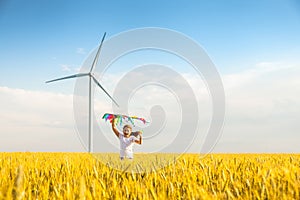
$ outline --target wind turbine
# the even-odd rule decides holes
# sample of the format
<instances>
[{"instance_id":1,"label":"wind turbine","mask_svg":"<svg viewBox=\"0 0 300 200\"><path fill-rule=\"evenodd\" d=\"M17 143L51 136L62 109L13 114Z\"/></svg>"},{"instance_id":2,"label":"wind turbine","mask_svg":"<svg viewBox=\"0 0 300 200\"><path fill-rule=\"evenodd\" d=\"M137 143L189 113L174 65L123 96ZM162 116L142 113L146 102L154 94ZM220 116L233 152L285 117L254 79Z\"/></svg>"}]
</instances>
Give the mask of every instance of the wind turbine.
<instances>
[{"instance_id":1,"label":"wind turbine","mask_svg":"<svg viewBox=\"0 0 300 200\"><path fill-rule=\"evenodd\" d=\"M92 64L90 71L87 73L79 73L77 74L64 77L55 79L54 80L46 81L46 83L48 83L52 82L66 79L82 77L87 76L89 77L89 115L88 134L88 151L91 152L94 150L92 149L93 143L92 124L92 80L102 89L115 104L119 107L119 106L115 100L112 97L103 87L97 80L92 73L93 70L96 65L97 65L98 59L103 42L106 35L106 33L104 33L103 37L100 44L97 52Z\"/></svg>"}]
</instances>

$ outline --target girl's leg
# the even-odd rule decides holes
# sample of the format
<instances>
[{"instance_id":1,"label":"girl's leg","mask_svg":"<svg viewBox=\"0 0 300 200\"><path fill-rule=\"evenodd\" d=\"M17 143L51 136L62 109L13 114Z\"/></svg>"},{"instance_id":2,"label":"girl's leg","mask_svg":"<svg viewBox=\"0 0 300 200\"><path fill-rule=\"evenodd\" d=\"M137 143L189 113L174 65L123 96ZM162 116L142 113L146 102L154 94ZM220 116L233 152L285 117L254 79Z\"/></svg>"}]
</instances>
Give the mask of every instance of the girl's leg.
<instances>
[{"instance_id":1,"label":"girl's leg","mask_svg":"<svg viewBox=\"0 0 300 200\"><path fill-rule=\"evenodd\" d=\"M129 159L133 159L133 152L131 151L125 151L127 159L128 158Z\"/></svg>"},{"instance_id":2,"label":"girl's leg","mask_svg":"<svg viewBox=\"0 0 300 200\"><path fill-rule=\"evenodd\" d=\"M126 155L124 150L120 150L120 159L123 160L124 159Z\"/></svg>"}]
</instances>

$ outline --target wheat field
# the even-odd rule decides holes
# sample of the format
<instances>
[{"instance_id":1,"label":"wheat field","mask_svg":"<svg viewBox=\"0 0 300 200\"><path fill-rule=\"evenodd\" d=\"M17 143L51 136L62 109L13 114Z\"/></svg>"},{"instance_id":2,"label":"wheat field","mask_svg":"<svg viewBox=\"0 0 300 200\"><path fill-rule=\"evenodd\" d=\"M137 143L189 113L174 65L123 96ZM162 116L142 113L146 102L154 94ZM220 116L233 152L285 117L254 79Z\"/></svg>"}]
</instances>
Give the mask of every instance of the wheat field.
<instances>
[{"instance_id":1,"label":"wheat field","mask_svg":"<svg viewBox=\"0 0 300 200\"><path fill-rule=\"evenodd\" d=\"M102 154L106 158L100 160L97 156L85 153L0 153L0 199L120 199L300 199L300 154L211 154L201 157L195 154L187 154L180 156L173 154L155 154L151 155L137 154L134 161L119 161L117 154ZM163 158L167 158L165 163Z\"/></svg>"}]
</instances>

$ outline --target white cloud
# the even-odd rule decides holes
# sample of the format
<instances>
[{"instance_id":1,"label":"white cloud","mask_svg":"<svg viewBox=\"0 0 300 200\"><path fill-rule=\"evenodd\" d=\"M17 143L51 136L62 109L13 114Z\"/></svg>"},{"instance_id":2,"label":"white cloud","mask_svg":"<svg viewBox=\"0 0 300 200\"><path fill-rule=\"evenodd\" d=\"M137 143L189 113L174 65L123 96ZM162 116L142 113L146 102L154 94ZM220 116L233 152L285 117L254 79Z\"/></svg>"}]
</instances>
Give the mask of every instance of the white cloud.
<instances>
[{"instance_id":1,"label":"white cloud","mask_svg":"<svg viewBox=\"0 0 300 200\"><path fill-rule=\"evenodd\" d=\"M259 63L251 69L233 74L227 74L222 76L224 83L226 98L226 120L222 136L214 151L219 152L300 152L298 141L300 141L300 67L296 65L288 65L277 63ZM31 91L4 87L0 87L0 100L1 110L0 114L1 124L1 132L0 151L82 151L74 126L73 106L72 95L67 95L45 92ZM178 112L176 99L166 90L157 86L146 86L133 93L129 105L129 112L149 118L152 106L162 105L171 116L167 116L176 124L179 119L173 112ZM202 80L196 74L184 74L183 76L191 86L196 96L201 114L200 123L200 130L201 134L206 131L212 112L207 89ZM99 89L95 87L95 112L98 124L108 136L110 142L117 146L118 142L111 133L110 126L99 118L106 112L112 112L110 99ZM100 81L110 94L113 94L117 84L124 74L106 74ZM202 134L190 150L198 152L204 139ZM159 140L154 144L158 147L162 146L166 141ZM141 147L139 151L145 151L146 145Z\"/></svg>"},{"instance_id":2,"label":"white cloud","mask_svg":"<svg viewBox=\"0 0 300 200\"><path fill-rule=\"evenodd\" d=\"M225 90L226 100L226 120L223 134L215 149L216 152L279 152L283 151L288 152L300 152L300 147L293 141L300 141L300 126L298 122L300 118L300 69L299 65L267 62L260 62L252 68L237 73L222 75ZM201 114L205 122L209 121L210 111L209 97L206 87L196 74L183 74L183 77L188 81L197 97ZM156 101L163 106L166 99L162 93L154 92L155 88L153 86L153 90L141 91L132 95L146 96L140 101L147 102ZM108 74L103 77L103 84L112 92L124 74ZM201 144L203 138L198 138L197 145L191 148L191 150L199 151L199 144ZM145 105L147 116L149 116L149 106ZM202 130L205 130L206 124L201 124ZM132 109L137 106L133 104ZM138 77L134 80L138 82Z\"/></svg>"},{"instance_id":3,"label":"white cloud","mask_svg":"<svg viewBox=\"0 0 300 200\"><path fill-rule=\"evenodd\" d=\"M223 135L219 146L217 145L216 151L251 152L300 152L300 147L293 141L300 141L300 124L296 121L300 121L300 104L299 100L300 96L300 70L299 65L293 65L277 63L259 63L253 68L239 73L226 75L223 76L227 103L226 107L227 113L227 117Z\"/></svg>"},{"instance_id":4,"label":"white cloud","mask_svg":"<svg viewBox=\"0 0 300 200\"><path fill-rule=\"evenodd\" d=\"M15 89L4 87L0 87L0 100L1 110L0 114L1 124L1 130L0 151L76 151L81 150L80 144L75 134L72 110L72 96L45 92L31 91L20 89Z\"/></svg>"},{"instance_id":5,"label":"white cloud","mask_svg":"<svg viewBox=\"0 0 300 200\"><path fill-rule=\"evenodd\" d=\"M80 72L80 67L79 67L75 65L64 64L60 64L60 68L61 66L62 71L67 72L77 73Z\"/></svg>"},{"instance_id":6,"label":"white cloud","mask_svg":"<svg viewBox=\"0 0 300 200\"><path fill-rule=\"evenodd\" d=\"M62 69L62 71L65 71L70 72L71 70L71 66L66 64L62 64L60 65Z\"/></svg>"},{"instance_id":7,"label":"white cloud","mask_svg":"<svg viewBox=\"0 0 300 200\"><path fill-rule=\"evenodd\" d=\"M84 55L85 53L86 55L86 52L84 48L77 48L76 51L76 53Z\"/></svg>"}]
</instances>

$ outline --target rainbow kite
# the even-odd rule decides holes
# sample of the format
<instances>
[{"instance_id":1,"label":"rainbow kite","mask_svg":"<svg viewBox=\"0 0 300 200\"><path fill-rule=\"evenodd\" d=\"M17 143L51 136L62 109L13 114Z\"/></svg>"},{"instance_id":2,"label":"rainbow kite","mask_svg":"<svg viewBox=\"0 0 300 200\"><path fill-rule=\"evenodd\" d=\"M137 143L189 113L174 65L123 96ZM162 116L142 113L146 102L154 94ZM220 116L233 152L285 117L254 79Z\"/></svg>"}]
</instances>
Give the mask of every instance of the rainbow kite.
<instances>
[{"instance_id":1,"label":"rainbow kite","mask_svg":"<svg viewBox=\"0 0 300 200\"><path fill-rule=\"evenodd\" d=\"M102 118L103 119L105 119L105 121L109 120L111 124L112 122L112 120L115 119L115 123L121 125L122 125L123 120L125 120L126 122L130 122L134 127L134 121L132 120L139 120L143 122L144 124L148 123L144 118L140 118L136 116L131 116L131 117L126 115L116 114L105 113Z\"/></svg>"}]
</instances>

